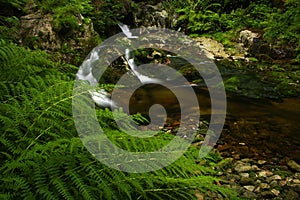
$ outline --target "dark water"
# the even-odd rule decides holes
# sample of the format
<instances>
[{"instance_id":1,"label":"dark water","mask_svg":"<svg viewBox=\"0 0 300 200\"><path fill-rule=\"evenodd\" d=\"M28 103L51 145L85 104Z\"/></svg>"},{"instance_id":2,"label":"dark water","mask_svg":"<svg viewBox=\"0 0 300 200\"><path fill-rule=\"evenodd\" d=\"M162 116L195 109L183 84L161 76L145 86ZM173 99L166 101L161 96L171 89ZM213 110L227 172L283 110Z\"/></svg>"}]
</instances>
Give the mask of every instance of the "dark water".
<instances>
[{"instance_id":1,"label":"dark water","mask_svg":"<svg viewBox=\"0 0 300 200\"><path fill-rule=\"evenodd\" d=\"M226 120L222 134L218 142L218 147L220 151L229 156L235 156L241 158L245 157L280 161L289 158L300 162L300 99L294 98L286 99L282 102L276 102L265 100L256 100L227 94L227 115ZM177 126L180 121L180 107L174 94L169 90L163 87L156 85L147 85L135 91L130 100L130 114L139 112L147 115L150 106L154 104L159 104L163 105L167 112L168 116L165 127ZM209 121L211 113L211 109L209 93L204 89L193 87L197 96L200 108L200 119ZM194 113L199 111L198 107L190 107L184 115L188 117ZM181 95L185 95L185 88L181 87ZM126 98L119 101L126 101ZM126 93L126 89L123 91Z\"/></svg>"}]
</instances>

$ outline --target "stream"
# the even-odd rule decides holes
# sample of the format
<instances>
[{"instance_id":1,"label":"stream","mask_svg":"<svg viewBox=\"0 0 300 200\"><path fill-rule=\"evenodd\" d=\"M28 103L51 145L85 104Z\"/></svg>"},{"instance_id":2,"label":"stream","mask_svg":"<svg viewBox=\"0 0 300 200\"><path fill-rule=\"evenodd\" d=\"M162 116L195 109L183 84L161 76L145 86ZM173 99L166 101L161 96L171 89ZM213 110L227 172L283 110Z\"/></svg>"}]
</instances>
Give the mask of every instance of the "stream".
<instances>
[{"instance_id":1,"label":"stream","mask_svg":"<svg viewBox=\"0 0 300 200\"><path fill-rule=\"evenodd\" d=\"M225 125L220 138L217 143L217 147L223 156L233 157L237 159L247 158L264 159L274 163L279 163L283 162L287 159L292 159L298 162L300 161L300 99L294 98L289 98L285 99L281 102L270 101L265 99L261 100L247 98L230 94L227 94L227 113ZM130 108L130 114L137 113L147 114L151 105L158 104L163 105L167 112L168 116L165 125L166 128L178 125L180 122L180 108L177 99L171 91L157 84L149 84L141 87L134 92L129 102ZM209 121L211 113L211 108L209 94L207 90L196 86L193 88L197 96L200 108L200 119ZM188 115L192 115L193 113L197 112L198 108L190 107ZM181 95L185 95L185 88L182 86Z\"/></svg>"}]
</instances>

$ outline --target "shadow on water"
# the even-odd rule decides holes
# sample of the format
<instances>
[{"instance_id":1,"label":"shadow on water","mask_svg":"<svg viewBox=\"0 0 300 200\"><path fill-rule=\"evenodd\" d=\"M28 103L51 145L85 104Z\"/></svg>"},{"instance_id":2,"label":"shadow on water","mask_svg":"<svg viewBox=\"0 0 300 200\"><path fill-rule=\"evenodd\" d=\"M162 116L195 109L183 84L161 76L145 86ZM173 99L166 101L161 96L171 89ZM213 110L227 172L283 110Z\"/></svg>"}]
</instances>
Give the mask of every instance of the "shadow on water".
<instances>
[{"instance_id":1,"label":"shadow on water","mask_svg":"<svg viewBox=\"0 0 300 200\"><path fill-rule=\"evenodd\" d=\"M249 98L232 95L227 95L227 115L226 120L222 134L218 142L218 148L224 156L231 156L239 158L253 158L270 160L275 162L279 162L288 158L300 161L300 99L293 98L285 99L281 102L276 102L265 100L249 99ZM135 91L130 100L130 114L139 112L146 115L151 105L160 104L164 106L168 114L168 116L165 127L177 126L180 121L180 107L178 101L173 93L168 89L156 84L152 85L150 84L142 87ZM209 93L204 89L193 87L197 96L200 108L201 120L209 120L211 114ZM196 112L198 108L191 107L184 116L189 116ZM181 95L185 95L184 86L181 91Z\"/></svg>"}]
</instances>

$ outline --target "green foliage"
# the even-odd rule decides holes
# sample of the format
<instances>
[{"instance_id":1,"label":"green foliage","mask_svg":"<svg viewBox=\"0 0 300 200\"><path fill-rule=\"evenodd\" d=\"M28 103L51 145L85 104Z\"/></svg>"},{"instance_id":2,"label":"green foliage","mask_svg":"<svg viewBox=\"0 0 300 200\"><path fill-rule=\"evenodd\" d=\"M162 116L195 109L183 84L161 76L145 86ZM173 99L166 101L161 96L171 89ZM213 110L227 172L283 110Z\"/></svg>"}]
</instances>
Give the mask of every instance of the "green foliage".
<instances>
[{"instance_id":1,"label":"green foliage","mask_svg":"<svg viewBox=\"0 0 300 200\"><path fill-rule=\"evenodd\" d=\"M1 199L146 199L193 199L196 191L204 192L208 190L219 193L225 197L235 196L236 194L227 189L215 185L214 171L210 168L196 164L198 153L198 148L190 148L188 152L173 164L156 172L137 174L131 174L111 169L98 161L86 150L78 136L73 122L72 111L73 68L69 66L61 66L48 59L46 54L36 51L27 50L5 41L1 41L0 51L2 72L7 71L5 76L1 74L0 84L2 89L0 93L0 164L0 176ZM169 142L173 136L162 133L151 139L141 140L134 137L129 138L114 125L111 111L107 110L96 109L96 114L110 139L115 143L127 150L136 151L156 149ZM143 120L142 116L134 116L137 121ZM120 118L124 117L125 113L119 112Z\"/></svg>"},{"instance_id":2,"label":"green foliage","mask_svg":"<svg viewBox=\"0 0 300 200\"><path fill-rule=\"evenodd\" d=\"M299 23L300 19L300 1L290 0L286 2L286 9L278 12L271 15L266 22L268 25L265 29L264 38L268 40L269 42L281 44L287 44L296 45L299 49L300 45L300 27Z\"/></svg>"},{"instance_id":3,"label":"green foliage","mask_svg":"<svg viewBox=\"0 0 300 200\"><path fill-rule=\"evenodd\" d=\"M19 20L16 16L8 17L0 16L0 38L3 39L12 41L17 42L17 39L19 35L19 28L18 30L19 24Z\"/></svg>"},{"instance_id":4,"label":"green foliage","mask_svg":"<svg viewBox=\"0 0 300 200\"><path fill-rule=\"evenodd\" d=\"M93 21L95 30L101 35L103 36L106 34L108 34L112 26L116 26L117 22L124 18L124 9L130 9L128 8L124 8L124 6L130 1L124 0L126 1L118 0L97 0L93 1L93 3L94 8L92 13L91 14L91 18Z\"/></svg>"},{"instance_id":5,"label":"green foliage","mask_svg":"<svg viewBox=\"0 0 300 200\"><path fill-rule=\"evenodd\" d=\"M187 23L188 25L188 30L192 33L197 33L199 34L209 32L213 32L220 31L222 28L222 22L219 13L221 6L221 4L217 3L213 3L207 0L208 1L199 1L195 2L193 1L189 1L190 5L182 9L177 10L177 12L182 15L178 18L178 23Z\"/></svg>"},{"instance_id":6,"label":"green foliage","mask_svg":"<svg viewBox=\"0 0 300 200\"><path fill-rule=\"evenodd\" d=\"M92 6L90 1L86 0L35 0L35 2L38 6L38 7L42 9L43 12L48 13L55 13L53 14L60 12L73 12L73 14L81 13L82 14L86 14L92 10Z\"/></svg>"}]
</instances>

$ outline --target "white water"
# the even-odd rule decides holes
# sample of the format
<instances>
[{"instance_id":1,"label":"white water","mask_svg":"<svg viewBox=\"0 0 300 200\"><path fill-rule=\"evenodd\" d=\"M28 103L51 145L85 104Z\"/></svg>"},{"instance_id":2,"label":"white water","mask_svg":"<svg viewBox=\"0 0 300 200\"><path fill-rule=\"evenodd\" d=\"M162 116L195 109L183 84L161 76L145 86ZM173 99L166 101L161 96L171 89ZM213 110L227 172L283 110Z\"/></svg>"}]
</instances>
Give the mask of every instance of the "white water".
<instances>
[{"instance_id":1,"label":"white water","mask_svg":"<svg viewBox=\"0 0 300 200\"><path fill-rule=\"evenodd\" d=\"M149 83L157 83L162 82L158 79L149 77L150 76L146 76L142 74L136 70L137 68L135 61L134 63L134 58L131 58L130 53L130 51L128 47L125 51L125 58L131 70L134 74L140 81L140 82L144 84Z\"/></svg>"},{"instance_id":2,"label":"white water","mask_svg":"<svg viewBox=\"0 0 300 200\"><path fill-rule=\"evenodd\" d=\"M97 86L98 81L97 80L94 76L92 72L92 63L97 61L99 58L98 52L94 49L91 53L88 59L86 59L80 67L80 68L76 75L78 81L79 80L88 81L91 86ZM93 100L96 104L98 106L103 108L107 107L112 109L113 108L117 108L117 106L110 98L110 94L105 91L106 90L100 89L91 89L89 92Z\"/></svg>"},{"instance_id":3,"label":"white water","mask_svg":"<svg viewBox=\"0 0 300 200\"><path fill-rule=\"evenodd\" d=\"M98 51L96 51L100 48L97 48L97 50L93 49L89 57L84 61L76 75L78 81L79 80L88 81L91 86L97 86L98 82L96 78L94 76L92 72L92 63L97 61L99 58ZM110 94L104 90L102 89L93 89L89 91L89 92L93 100L96 104L98 106L103 108L107 107L111 108L115 108L119 107L110 99ZM137 71L137 66L135 62L133 57L130 56L130 50L128 47L125 51L125 58L131 70L135 76L139 79L141 83L145 84L146 83L156 83L160 82L158 79L152 78L148 76L144 75ZM138 38L138 36L134 36L127 25L120 23L118 25L126 36L128 39Z\"/></svg>"},{"instance_id":4,"label":"white water","mask_svg":"<svg viewBox=\"0 0 300 200\"><path fill-rule=\"evenodd\" d=\"M133 36L132 33L127 25L120 23L118 23L118 25L121 29L124 34L125 34L127 38L131 39L134 38L138 38L138 36Z\"/></svg>"}]
</instances>

